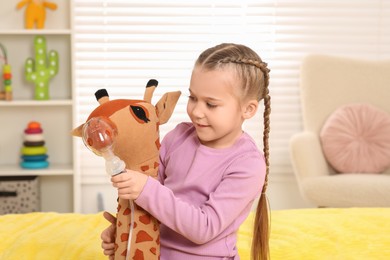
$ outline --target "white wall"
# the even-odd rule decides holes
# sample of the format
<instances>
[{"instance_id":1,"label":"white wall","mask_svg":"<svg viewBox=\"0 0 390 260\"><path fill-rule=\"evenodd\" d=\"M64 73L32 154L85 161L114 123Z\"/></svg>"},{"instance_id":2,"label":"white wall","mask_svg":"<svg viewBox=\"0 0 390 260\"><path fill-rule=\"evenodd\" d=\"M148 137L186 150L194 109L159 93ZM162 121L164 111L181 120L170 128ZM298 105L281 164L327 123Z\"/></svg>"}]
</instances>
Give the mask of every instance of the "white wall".
<instances>
[{"instance_id":1,"label":"white wall","mask_svg":"<svg viewBox=\"0 0 390 260\"><path fill-rule=\"evenodd\" d=\"M296 181L295 177L292 173L291 175L275 176L269 176L270 179L268 189L268 194L271 210L295 209L298 208L306 208L315 207L312 205L302 197L299 191L298 185Z\"/></svg>"}]
</instances>

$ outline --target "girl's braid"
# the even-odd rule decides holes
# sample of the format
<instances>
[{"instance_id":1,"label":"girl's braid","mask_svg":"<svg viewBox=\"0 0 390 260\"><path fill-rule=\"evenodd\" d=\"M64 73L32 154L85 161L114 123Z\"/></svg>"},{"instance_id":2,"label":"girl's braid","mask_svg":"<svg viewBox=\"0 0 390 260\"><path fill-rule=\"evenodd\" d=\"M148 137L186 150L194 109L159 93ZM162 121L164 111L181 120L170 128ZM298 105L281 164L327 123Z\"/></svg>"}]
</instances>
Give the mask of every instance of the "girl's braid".
<instances>
[{"instance_id":1,"label":"girl's braid","mask_svg":"<svg viewBox=\"0 0 390 260\"><path fill-rule=\"evenodd\" d=\"M270 70L265 62L246 58L234 58L226 57L219 62L224 63L233 63L247 65L251 65L261 70L264 80L264 87L263 91L262 96L264 100L264 107L265 107L263 115L264 121L263 144L263 151L265 159L266 165L266 172L265 181L262 189L262 193L265 194L268 184L269 164L270 166L269 157L269 142L270 124L271 102L271 97L270 99L268 84L269 86L269 74Z\"/></svg>"},{"instance_id":2,"label":"girl's braid","mask_svg":"<svg viewBox=\"0 0 390 260\"><path fill-rule=\"evenodd\" d=\"M261 193L265 193L267 189L268 183L269 168L270 164L269 159L269 143L270 123L270 118L271 108L270 103L271 105L271 99L269 93L268 85L267 84L265 88L264 103L264 107L265 107L263 115L264 121L263 143L263 152L265 157L266 165L266 173L264 185Z\"/></svg>"},{"instance_id":3,"label":"girl's braid","mask_svg":"<svg viewBox=\"0 0 390 260\"><path fill-rule=\"evenodd\" d=\"M264 86L265 84L264 92L267 92L268 95L269 76L270 69L268 69L267 65L268 64L264 62L260 60L260 61L255 60L246 58L236 58L226 57L219 62L224 63L234 63L247 65L251 65L256 67L262 71L264 78Z\"/></svg>"},{"instance_id":4,"label":"girl's braid","mask_svg":"<svg viewBox=\"0 0 390 260\"><path fill-rule=\"evenodd\" d=\"M253 234L251 250L251 260L268 260L270 257L269 245L270 229L270 210L266 192L268 184L269 166L269 144L270 122L270 114L271 110L270 105L271 101L269 93L269 70L266 63L261 60L256 53L242 45L233 45L228 44L219 46L214 54L218 54L218 48L223 54L220 56L215 58L213 64L216 65L214 62L217 61L217 64L226 63L233 63L241 65L238 71L240 74L244 87L249 95L255 96L258 101L264 98L264 110L263 117L264 121L263 142L263 150L266 166L266 171L264 183L256 210L256 214L253 226ZM246 66L253 66L262 72L258 74L262 77L257 77L257 70L246 69ZM224 49L230 50L230 48L235 49L229 53L225 53Z\"/></svg>"}]
</instances>

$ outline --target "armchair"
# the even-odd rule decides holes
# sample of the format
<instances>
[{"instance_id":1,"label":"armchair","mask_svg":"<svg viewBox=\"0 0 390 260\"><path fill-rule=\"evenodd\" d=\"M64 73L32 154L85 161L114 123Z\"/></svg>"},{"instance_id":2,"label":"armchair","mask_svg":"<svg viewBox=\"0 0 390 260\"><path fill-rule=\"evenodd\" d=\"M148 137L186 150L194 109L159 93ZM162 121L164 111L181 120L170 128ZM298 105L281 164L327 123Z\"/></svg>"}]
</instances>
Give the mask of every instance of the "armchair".
<instances>
[{"instance_id":1,"label":"armchair","mask_svg":"<svg viewBox=\"0 0 390 260\"><path fill-rule=\"evenodd\" d=\"M390 113L390 60L380 61L372 61L322 55L310 55L302 61L300 83L302 115L303 119L303 131L292 136L290 140L290 153L292 164L301 194L310 202L319 207L390 207L390 168L381 173L337 173L331 166L324 155L320 138L320 133L325 121L335 110L344 105L354 103L368 103Z\"/></svg>"}]
</instances>

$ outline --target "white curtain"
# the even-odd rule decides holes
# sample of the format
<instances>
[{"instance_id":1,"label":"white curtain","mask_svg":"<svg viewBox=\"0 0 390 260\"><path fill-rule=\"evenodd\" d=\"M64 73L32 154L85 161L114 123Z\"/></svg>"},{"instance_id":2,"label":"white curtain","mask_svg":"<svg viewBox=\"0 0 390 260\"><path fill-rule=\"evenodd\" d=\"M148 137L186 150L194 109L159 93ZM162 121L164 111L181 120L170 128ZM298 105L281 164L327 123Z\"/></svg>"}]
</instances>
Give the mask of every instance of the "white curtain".
<instances>
[{"instance_id":1,"label":"white curtain","mask_svg":"<svg viewBox=\"0 0 390 260\"><path fill-rule=\"evenodd\" d=\"M299 68L302 58L309 53L319 53L371 59L390 58L390 1L368 0L298 0L294 1L262 0L222 0L170 1L144 0L140 1L128 0L73 0L74 57L76 93L76 107L77 123L83 123L91 110L98 106L93 93L100 88L107 88L112 99L121 98L141 98L147 81L151 78L159 80L159 87L154 98L155 103L164 92L181 90L183 94L169 123L162 127L161 133L162 137L180 121L188 120L185 110L189 80L193 64L200 52L207 48L222 42L232 42L246 44L257 52L268 63L271 70L270 91L272 99L271 128L270 142L271 148L271 176L293 175L288 153L288 142L291 135L302 129L299 98ZM100 174L95 171L102 168L103 162L79 143L82 180ZM245 124L245 130L255 138L260 149L262 149L262 110L256 117Z\"/></svg>"}]
</instances>

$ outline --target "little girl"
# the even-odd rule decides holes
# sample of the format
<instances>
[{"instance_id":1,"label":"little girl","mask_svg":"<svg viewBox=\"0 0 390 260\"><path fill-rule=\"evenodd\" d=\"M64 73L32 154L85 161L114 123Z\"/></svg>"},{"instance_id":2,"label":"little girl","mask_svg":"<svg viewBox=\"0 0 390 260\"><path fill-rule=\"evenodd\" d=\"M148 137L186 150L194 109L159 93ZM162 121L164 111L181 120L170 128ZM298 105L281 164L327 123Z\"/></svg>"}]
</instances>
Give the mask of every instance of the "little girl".
<instances>
[{"instance_id":1,"label":"little girl","mask_svg":"<svg viewBox=\"0 0 390 260\"><path fill-rule=\"evenodd\" d=\"M245 46L236 44L222 44L205 50L196 61L191 78L187 111L192 123L182 123L166 135L162 143L160 154L159 181L138 172L129 170L125 173L112 177L113 186L117 188L119 198L134 200L140 206L157 218L161 223L161 260L193 260L239 259L236 246L237 231L250 212L253 201L260 195L260 199L257 208L252 247L252 259L269 259L268 241L269 237L268 222L268 209L265 196L269 169L269 146L268 142L269 130L270 100L268 87L269 79L269 70L266 65L254 51ZM245 120L254 116L261 100L264 100L264 114L263 155L257 148L254 140L242 130L242 125ZM114 253L114 238L115 226L111 225L102 234L104 254L112 257ZM105 212L105 216L111 223L115 223L115 217Z\"/></svg>"}]
</instances>

